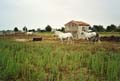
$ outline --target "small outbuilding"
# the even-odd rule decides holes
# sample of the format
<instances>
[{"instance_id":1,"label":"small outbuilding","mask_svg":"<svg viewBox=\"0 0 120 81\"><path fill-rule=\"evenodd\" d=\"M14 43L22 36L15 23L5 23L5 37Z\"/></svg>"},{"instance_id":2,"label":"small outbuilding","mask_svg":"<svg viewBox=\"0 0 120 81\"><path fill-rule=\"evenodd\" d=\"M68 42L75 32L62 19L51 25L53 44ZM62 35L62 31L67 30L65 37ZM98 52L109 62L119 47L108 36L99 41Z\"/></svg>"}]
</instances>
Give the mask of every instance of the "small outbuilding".
<instances>
[{"instance_id":1,"label":"small outbuilding","mask_svg":"<svg viewBox=\"0 0 120 81\"><path fill-rule=\"evenodd\" d=\"M82 21L75 21L73 20L65 24L65 32L71 32L72 33L74 38L77 39L84 39L84 37L82 33L82 31L85 31L83 30L88 31L90 27L90 25L89 24Z\"/></svg>"}]
</instances>

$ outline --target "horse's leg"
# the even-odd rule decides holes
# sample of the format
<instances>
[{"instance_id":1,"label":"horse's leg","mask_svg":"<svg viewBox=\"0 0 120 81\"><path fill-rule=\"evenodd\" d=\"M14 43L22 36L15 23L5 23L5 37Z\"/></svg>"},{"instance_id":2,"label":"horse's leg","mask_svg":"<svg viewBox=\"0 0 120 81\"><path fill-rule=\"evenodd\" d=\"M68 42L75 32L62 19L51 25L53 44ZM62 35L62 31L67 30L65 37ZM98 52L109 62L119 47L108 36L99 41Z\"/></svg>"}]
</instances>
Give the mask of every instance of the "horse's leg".
<instances>
[{"instance_id":1,"label":"horse's leg","mask_svg":"<svg viewBox=\"0 0 120 81\"><path fill-rule=\"evenodd\" d=\"M70 37L70 44L72 44L72 37Z\"/></svg>"},{"instance_id":2,"label":"horse's leg","mask_svg":"<svg viewBox=\"0 0 120 81\"><path fill-rule=\"evenodd\" d=\"M67 38L67 44L71 43L70 42L70 38L68 36Z\"/></svg>"},{"instance_id":3,"label":"horse's leg","mask_svg":"<svg viewBox=\"0 0 120 81\"><path fill-rule=\"evenodd\" d=\"M63 40L64 39L60 38L62 44L63 44Z\"/></svg>"},{"instance_id":4,"label":"horse's leg","mask_svg":"<svg viewBox=\"0 0 120 81\"><path fill-rule=\"evenodd\" d=\"M100 37L97 38L98 43L101 43Z\"/></svg>"},{"instance_id":5,"label":"horse's leg","mask_svg":"<svg viewBox=\"0 0 120 81\"><path fill-rule=\"evenodd\" d=\"M90 37L92 38L89 38L91 44L95 44L96 38L94 37Z\"/></svg>"},{"instance_id":6,"label":"horse's leg","mask_svg":"<svg viewBox=\"0 0 120 81\"><path fill-rule=\"evenodd\" d=\"M71 44L75 43L73 41L73 37L69 37L71 38Z\"/></svg>"},{"instance_id":7,"label":"horse's leg","mask_svg":"<svg viewBox=\"0 0 120 81\"><path fill-rule=\"evenodd\" d=\"M98 43L101 43L101 40L99 38Z\"/></svg>"},{"instance_id":8,"label":"horse's leg","mask_svg":"<svg viewBox=\"0 0 120 81\"><path fill-rule=\"evenodd\" d=\"M86 36L86 40L89 41L91 39L87 37Z\"/></svg>"},{"instance_id":9,"label":"horse's leg","mask_svg":"<svg viewBox=\"0 0 120 81\"><path fill-rule=\"evenodd\" d=\"M93 40L91 39L93 38L88 38L89 43L91 44Z\"/></svg>"}]
</instances>

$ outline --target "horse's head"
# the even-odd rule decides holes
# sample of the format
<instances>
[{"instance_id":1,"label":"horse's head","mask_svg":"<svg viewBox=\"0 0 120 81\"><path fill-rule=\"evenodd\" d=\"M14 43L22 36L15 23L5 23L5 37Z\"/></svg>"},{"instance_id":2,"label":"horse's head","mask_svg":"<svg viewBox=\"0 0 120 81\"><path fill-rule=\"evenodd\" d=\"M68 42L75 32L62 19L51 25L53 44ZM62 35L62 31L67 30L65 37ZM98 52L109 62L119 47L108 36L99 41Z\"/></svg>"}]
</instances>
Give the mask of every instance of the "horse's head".
<instances>
[{"instance_id":1,"label":"horse's head","mask_svg":"<svg viewBox=\"0 0 120 81\"><path fill-rule=\"evenodd\" d=\"M56 31L56 29L52 29L52 31L50 32L52 32L54 37L57 36Z\"/></svg>"},{"instance_id":2,"label":"horse's head","mask_svg":"<svg viewBox=\"0 0 120 81\"><path fill-rule=\"evenodd\" d=\"M55 36L59 36L62 32L58 31L55 29L54 29L51 31L55 34L53 34L54 38Z\"/></svg>"}]
</instances>

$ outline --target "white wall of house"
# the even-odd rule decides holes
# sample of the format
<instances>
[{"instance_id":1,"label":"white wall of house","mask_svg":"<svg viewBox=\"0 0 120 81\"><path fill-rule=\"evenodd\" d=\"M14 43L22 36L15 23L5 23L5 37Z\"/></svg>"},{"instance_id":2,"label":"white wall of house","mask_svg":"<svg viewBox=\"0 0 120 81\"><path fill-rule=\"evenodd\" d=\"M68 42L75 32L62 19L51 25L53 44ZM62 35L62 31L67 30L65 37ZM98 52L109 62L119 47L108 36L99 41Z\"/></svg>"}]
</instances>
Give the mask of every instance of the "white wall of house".
<instances>
[{"instance_id":1,"label":"white wall of house","mask_svg":"<svg viewBox=\"0 0 120 81\"><path fill-rule=\"evenodd\" d=\"M78 27L76 26L66 26L65 29L65 31L77 31L78 29Z\"/></svg>"}]
</instances>

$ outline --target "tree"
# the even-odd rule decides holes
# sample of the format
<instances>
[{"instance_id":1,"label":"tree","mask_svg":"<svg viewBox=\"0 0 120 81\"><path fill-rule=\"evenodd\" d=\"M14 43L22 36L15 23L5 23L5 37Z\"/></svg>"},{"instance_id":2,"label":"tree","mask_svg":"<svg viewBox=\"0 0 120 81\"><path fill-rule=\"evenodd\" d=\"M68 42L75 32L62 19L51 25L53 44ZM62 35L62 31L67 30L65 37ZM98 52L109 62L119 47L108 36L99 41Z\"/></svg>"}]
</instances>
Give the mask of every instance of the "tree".
<instances>
[{"instance_id":1,"label":"tree","mask_svg":"<svg viewBox=\"0 0 120 81\"><path fill-rule=\"evenodd\" d=\"M105 31L104 27L101 25L93 25L92 31L93 30L94 31L101 32Z\"/></svg>"},{"instance_id":2,"label":"tree","mask_svg":"<svg viewBox=\"0 0 120 81\"><path fill-rule=\"evenodd\" d=\"M27 30L30 32L35 32L35 29L29 29L31 30Z\"/></svg>"},{"instance_id":3,"label":"tree","mask_svg":"<svg viewBox=\"0 0 120 81\"><path fill-rule=\"evenodd\" d=\"M18 32L19 30L16 26L14 29L15 32Z\"/></svg>"},{"instance_id":4,"label":"tree","mask_svg":"<svg viewBox=\"0 0 120 81\"><path fill-rule=\"evenodd\" d=\"M41 32L41 29L39 28L37 28L37 32Z\"/></svg>"},{"instance_id":5,"label":"tree","mask_svg":"<svg viewBox=\"0 0 120 81\"><path fill-rule=\"evenodd\" d=\"M41 30L41 32L47 32L45 30Z\"/></svg>"},{"instance_id":6,"label":"tree","mask_svg":"<svg viewBox=\"0 0 120 81\"><path fill-rule=\"evenodd\" d=\"M120 25L118 26L116 31L119 32L120 32Z\"/></svg>"},{"instance_id":7,"label":"tree","mask_svg":"<svg viewBox=\"0 0 120 81\"><path fill-rule=\"evenodd\" d=\"M52 27L49 25L47 25L45 29L48 33L49 32L52 30Z\"/></svg>"},{"instance_id":8,"label":"tree","mask_svg":"<svg viewBox=\"0 0 120 81\"><path fill-rule=\"evenodd\" d=\"M116 31L117 29L116 25L112 24L109 26L108 25L106 31L109 32Z\"/></svg>"},{"instance_id":9,"label":"tree","mask_svg":"<svg viewBox=\"0 0 120 81\"><path fill-rule=\"evenodd\" d=\"M25 32L27 32L27 27L25 25L23 28L24 33Z\"/></svg>"},{"instance_id":10,"label":"tree","mask_svg":"<svg viewBox=\"0 0 120 81\"><path fill-rule=\"evenodd\" d=\"M62 26L61 31L64 32L65 30L64 26L63 28Z\"/></svg>"}]
</instances>

